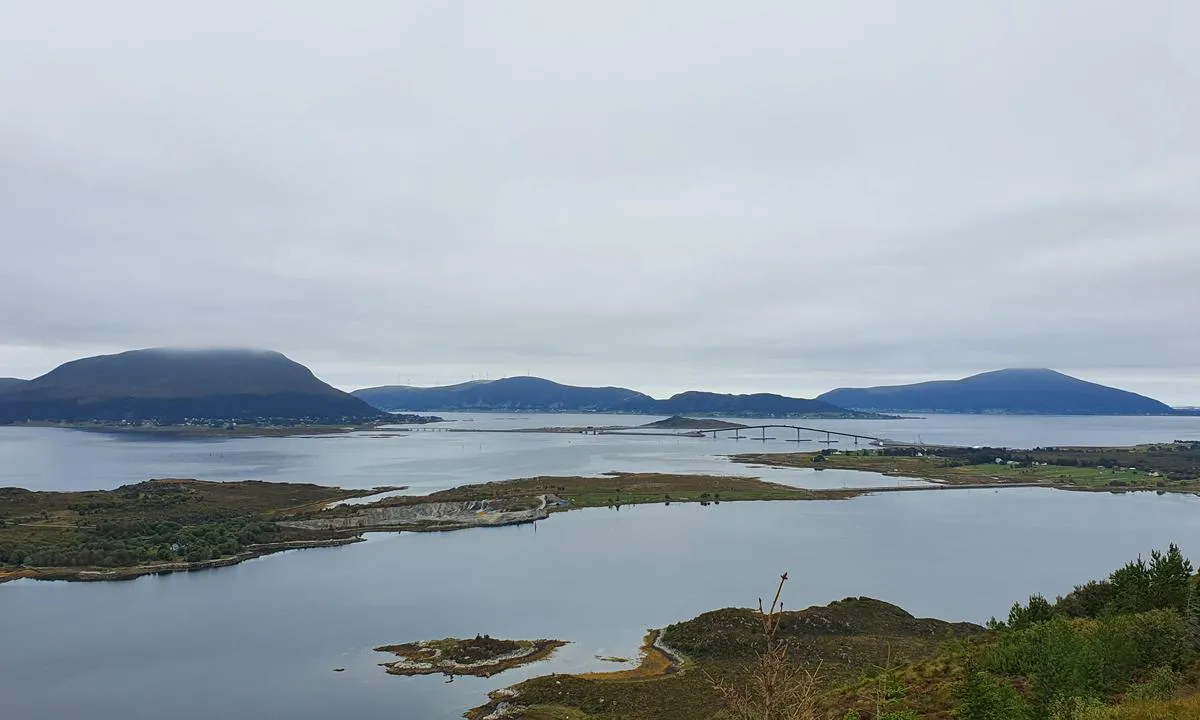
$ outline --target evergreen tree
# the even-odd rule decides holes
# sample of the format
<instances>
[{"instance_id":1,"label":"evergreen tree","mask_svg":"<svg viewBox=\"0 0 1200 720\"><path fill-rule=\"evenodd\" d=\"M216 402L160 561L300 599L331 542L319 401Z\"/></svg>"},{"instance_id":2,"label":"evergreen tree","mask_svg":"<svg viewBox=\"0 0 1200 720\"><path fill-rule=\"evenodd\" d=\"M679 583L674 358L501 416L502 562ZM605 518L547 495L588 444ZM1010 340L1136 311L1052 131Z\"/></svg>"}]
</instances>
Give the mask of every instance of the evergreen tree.
<instances>
[{"instance_id":1,"label":"evergreen tree","mask_svg":"<svg viewBox=\"0 0 1200 720\"><path fill-rule=\"evenodd\" d=\"M1190 582L1193 572L1192 564L1182 554L1177 545L1172 543L1165 554L1158 551L1153 551L1147 573L1147 595L1148 609L1174 609L1182 612L1187 606L1190 593Z\"/></svg>"}]
</instances>

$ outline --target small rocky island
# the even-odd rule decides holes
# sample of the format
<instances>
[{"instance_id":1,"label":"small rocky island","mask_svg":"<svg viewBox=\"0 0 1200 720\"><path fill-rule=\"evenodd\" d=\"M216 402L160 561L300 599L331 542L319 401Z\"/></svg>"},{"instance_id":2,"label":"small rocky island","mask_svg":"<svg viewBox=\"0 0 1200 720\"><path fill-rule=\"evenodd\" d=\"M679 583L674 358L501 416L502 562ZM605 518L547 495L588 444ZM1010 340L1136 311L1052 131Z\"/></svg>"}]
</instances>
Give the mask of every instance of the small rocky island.
<instances>
[{"instance_id":1,"label":"small rocky island","mask_svg":"<svg viewBox=\"0 0 1200 720\"><path fill-rule=\"evenodd\" d=\"M438 674L490 677L504 671L549 658L558 648L567 643L559 640L506 640L477 635L474 639L451 638L377 647L376 651L395 654L400 660L381 664L389 674L408 676Z\"/></svg>"},{"instance_id":2,"label":"small rocky island","mask_svg":"<svg viewBox=\"0 0 1200 720\"><path fill-rule=\"evenodd\" d=\"M692 418L675 415L665 419L644 424L639 428L654 429L708 430L718 430L744 428L748 426L743 424L710 418Z\"/></svg>"}]
</instances>

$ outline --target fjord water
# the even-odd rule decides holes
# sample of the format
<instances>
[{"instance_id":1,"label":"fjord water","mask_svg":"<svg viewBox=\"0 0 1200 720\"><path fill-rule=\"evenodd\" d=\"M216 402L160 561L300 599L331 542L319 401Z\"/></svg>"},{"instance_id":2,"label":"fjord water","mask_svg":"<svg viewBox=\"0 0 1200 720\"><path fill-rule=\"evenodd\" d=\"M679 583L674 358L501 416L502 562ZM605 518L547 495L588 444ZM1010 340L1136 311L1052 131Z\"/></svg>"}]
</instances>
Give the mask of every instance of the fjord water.
<instances>
[{"instance_id":1,"label":"fjord water","mask_svg":"<svg viewBox=\"0 0 1200 720\"><path fill-rule=\"evenodd\" d=\"M11 583L0 586L0 694L4 718L329 718L456 718L490 691L534 674L613 668L595 655L634 657L643 632L716 607L752 604L784 569L793 574L786 598L792 608L860 594L890 600L919 615L981 622L1031 593L1059 594L1155 547L1176 541L1192 558L1200 558L1200 499L1183 495L1075 493L1033 488L883 494L842 501L660 505L574 511L535 525L432 534L377 534L354 546L286 552L228 568L109 583ZM325 437L218 440L148 440L56 430L0 428L0 484L45 489L108 487L162 476L316 482L356 487L407 483L419 491L519 476L613 471L738 472L809 486L855 482L830 471L773 470L734 465L719 456L725 452L794 449L797 443L649 437L419 432L392 438L369 433ZM901 439L993 445L1097 445L1200 438L1200 418L1009 418L937 416L925 420L830 423L831 428ZM371 648L380 644L475 633L518 638L554 637L572 641L555 659L489 679L386 676ZM646 419L590 416L455 416L458 424L484 427L632 424ZM868 475L870 485L895 481Z\"/></svg>"},{"instance_id":2,"label":"fjord water","mask_svg":"<svg viewBox=\"0 0 1200 720\"><path fill-rule=\"evenodd\" d=\"M1033 489L884 494L843 501L646 506L576 511L537 524L436 534L373 535L368 542L340 548L293 551L222 569L109 583L15 583L0 587L0 691L7 718L31 720L71 717L139 719L176 718L453 718L484 699L485 692L536 674L604 668L594 655L633 656L644 631L721 606L752 604L784 569L792 574L785 600L793 608L859 594L888 599L919 615L980 622L1005 613L1011 601L1032 592L1061 593L1147 550L1176 540L1193 558L1200 549L1200 499L1179 495L1080 493ZM402 678L387 675L375 663L387 659L371 651L376 644L477 633L516 638L554 637L572 641L556 659L487 679Z\"/></svg>"},{"instance_id":3,"label":"fjord water","mask_svg":"<svg viewBox=\"0 0 1200 720\"><path fill-rule=\"evenodd\" d=\"M466 484L540 475L589 475L612 471L752 474L773 481L817 487L872 486L897 482L876 476L828 471L822 473L758 469L728 462L724 455L740 452L781 452L822 448L823 434L803 433L806 442L796 444L794 432L773 430L766 435L774 440L647 436L417 431L390 435L372 432L310 437L211 439L185 439L90 433L43 428L0 428L0 485L43 490L105 489L158 477L182 477L215 480L251 479L325 484L356 488L406 484L418 493ZM1035 417L935 415L920 419L861 421L778 421L912 442L1023 447L1054 445L1119 445L1200 438L1200 417ZM436 427L463 429L507 429L524 427L638 425L657 418L623 415L564 415L444 414L450 422ZM853 441L845 439L834 447L854 447ZM740 419L747 424L766 421Z\"/></svg>"}]
</instances>

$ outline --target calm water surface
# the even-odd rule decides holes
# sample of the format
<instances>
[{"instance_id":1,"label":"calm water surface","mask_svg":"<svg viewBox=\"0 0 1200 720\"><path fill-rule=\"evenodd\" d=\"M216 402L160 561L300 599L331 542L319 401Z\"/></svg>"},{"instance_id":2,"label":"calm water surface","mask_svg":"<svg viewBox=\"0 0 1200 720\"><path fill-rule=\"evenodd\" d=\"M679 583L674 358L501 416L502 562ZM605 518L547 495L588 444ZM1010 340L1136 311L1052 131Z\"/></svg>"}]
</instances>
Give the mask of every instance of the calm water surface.
<instances>
[{"instance_id":1,"label":"calm water surface","mask_svg":"<svg viewBox=\"0 0 1200 720\"><path fill-rule=\"evenodd\" d=\"M843 501L653 506L581 510L528 526L432 534L373 535L369 542L341 548L295 551L217 570L98 584L17 582L0 587L0 690L5 718L196 718L453 718L483 699L486 691L540 673L601 668L596 654L634 655L643 631L717 607L751 604L782 570L793 574L786 598L792 608L860 594L889 599L919 615L976 621L1003 614L1016 597L1037 591L1052 596L1152 548L1176 541L1195 557L1200 548L1200 500L1189 496L1115 495L1031 490L893 493ZM573 641L556 659L489 679L400 678L384 674L372 649L377 644L476 633L519 638L556 637Z\"/></svg>"},{"instance_id":2,"label":"calm water surface","mask_svg":"<svg viewBox=\"0 0 1200 720\"><path fill-rule=\"evenodd\" d=\"M816 442L785 442L781 435L770 441L633 436L420 432L386 436L370 432L336 436L194 440L163 439L38 428L0 428L0 485L40 489L79 489L110 488L155 477L188 477L213 480L255 479L326 484L357 488L404 484L421 493L471 483L541 475L586 475L614 471L644 471L757 475L772 481L817 488L895 484L896 480L852 473L754 469L729 462L724 456L735 452L782 451L825 447ZM1041 445L1117 445L1200 438L1200 417L1087 417L1083 418L939 415L912 420L808 422L821 427L895 439L949 444L1030 447ZM640 424L655 418L621 415L550 415L448 414L450 428L496 428ZM852 441L833 447L853 447Z\"/></svg>"},{"instance_id":3,"label":"calm water surface","mask_svg":"<svg viewBox=\"0 0 1200 720\"><path fill-rule=\"evenodd\" d=\"M1059 594L1155 547L1176 541L1195 558L1200 551L1200 498L1175 495L1118 495L1013 489L884 494L837 502L646 506L576 511L532 525L434 534L375 535L355 546L284 553L229 568L111 583L11 583L0 587L0 717L14 720L73 717L125 720L144 718L455 718L494 689L543 672L612 669L595 655L634 656L644 631L721 606L751 604L784 569L793 573L786 600L792 608L860 594L888 599L920 615L977 621L1005 614L1012 601L1033 592ZM358 487L403 484L420 493L466 483L526 476L594 474L613 470L742 473L808 487L872 486L903 481L841 471L767 470L729 463L723 455L746 450L793 451L798 443L645 437L420 432L389 438L370 433L312 438L161 440L44 429L0 428L0 484L43 489L112 487L153 477L284 480ZM1029 446L1057 444L1099 445L1200 438L1200 418L1041 418L938 416L918 420L821 423L821 427L933 443ZM371 648L380 644L477 633L520 638L556 637L572 641L554 660L487 679L400 678L384 675ZM635 424L650 417L455 415L461 427Z\"/></svg>"}]
</instances>

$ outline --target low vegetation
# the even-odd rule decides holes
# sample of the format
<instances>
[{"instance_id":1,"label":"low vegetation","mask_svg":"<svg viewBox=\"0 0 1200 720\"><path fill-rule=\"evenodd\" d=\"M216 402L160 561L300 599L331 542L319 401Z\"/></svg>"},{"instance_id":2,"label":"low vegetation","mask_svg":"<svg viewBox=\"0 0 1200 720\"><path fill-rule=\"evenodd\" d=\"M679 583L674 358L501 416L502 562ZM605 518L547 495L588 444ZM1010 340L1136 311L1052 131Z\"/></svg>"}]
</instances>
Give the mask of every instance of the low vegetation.
<instances>
[{"instance_id":1,"label":"low vegetation","mask_svg":"<svg viewBox=\"0 0 1200 720\"><path fill-rule=\"evenodd\" d=\"M565 643L558 640L509 640L493 638L487 635L478 635L473 638L463 639L451 638L377 647L376 651L397 655L401 660L382 664L389 674L411 676L432 674L489 676L548 658Z\"/></svg>"},{"instance_id":2,"label":"low vegetation","mask_svg":"<svg viewBox=\"0 0 1200 720\"><path fill-rule=\"evenodd\" d=\"M909 447L872 449L840 452L829 450L813 453L750 454L732 456L738 462L788 467L810 467L878 472L886 475L923 478L953 484L1036 483L1071 489L1111 490L1132 489L1194 492L1200 490L1200 442L1179 441L1172 443L1148 445L1126 448L1040 448L1029 450L1015 450L1004 448Z\"/></svg>"},{"instance_id":3,"label":"low vegetation","mask_svg":"<svg viewBox=\"0 0 1200 720\"><path fill-rule=\"evenodd\" d=\"M1194 720L1200 707L1200 593L1191 563L1174 546L1120 568L1104 580L1087 583L1053 602L1037 595L1013 607L1007 619L991 621L988 628L916 618L878 599L853 598L798 612L784 611L776 593L776 603L753 610L725 609L665 628L662 641L683 655L686 671L661 678L606 680L603 675L580 676L555 675L529 680L493 697L507 703L507 718L596 720Z\"/></svg>"},{"instance_id":4,"label":"low vegetation","mask_svg":"<svg viewBox=\"0 0 1200 720\"><path fill-rule=\"evenodd\" d=\"M328 507L333 502L393 488L357 491L303 484L251 482L219 483L190 480L153 480L108 491L37 492L16 488L0 488L0 582L22 577L49 579L122 579L140 574L225 565L278 549L354 541L364 529L439 531L538 520L554 512L593 507L621 508L626 505L747 501L845 499L861 494L862 490L805 490L748 477L646 473L612 473L597 477L537 477L464 486L423 496L393 496L369 505ZM874 471L893 476L920 477L960 486L1026 484L1081 490L1200 491L1200 442L1180 442L1127 448L1044 448L1017 451L1000 448L886 448L846 452L796 453L734 456L740 462L786 466ZM381 526L360 522L368 512L425 505L430 513L417 512L414 522ZM437 503L479 503L451 518L432 511Z\"/></svg>"},{"instance_id":5,"label":"low vegetation","mask_svg":"<svg viewBox=\"0 0 1200 720\"><path fill-rule=\"evenodd\" d=\"M49 579L122 579L145 573L226 564L276 549L352 541L363 531L352 523L310 522L352 517L372 509L486 500L490 513L517 513L543 507L550 511L647 503L695 502L705 504L736 500L795 500L850 497L851 491L811 492L744 477L643 474L614 474L600 477L542 477L465 486L424 496L392 496L372 505L329 507L332 502L394 489L350 490L306 484L253 482L207 482L192 480L153 480L108 491L38 492L17 488L0 488L0 581L26 577ZM439 531L470 527L470 523L430 521L379 529ZM471 520L486 521L471 511Z\"/></svg>"},{"instance_id":6,"label":"low vegetation","mask_svg":"<svg viewBox=\"0 0 1200 720\"><path fill-rule=\"evenodd\" d=\"M380 501L376 507L414 505L436 502L498 501L502 507L515 510L539 506L541 496L553 496L565 501L549 509L556 511L593 507L619 507L623 505L678 502L719 503L723 501L835 499L854 496L853 491L811 491L763 481L753 477L646 473L610 473L597 477L568 477L544 476L463 486L422 496L397 496ZM322 513L323 517L353 514L356 508L345 507Z\"/></svg>"},{"instance_id":7,"label":"low vegetation","mask_svg":"<svg viewBox=\"0 0 1200 720\"><path fill-rule=\"evenodd\" d=\"M37 492L16 488L0 488L0 580L16 577L57 577L56 573L43 573L39 568L107 569L135 566L168 566L180 563L200 563L235 557L283 544L319 543L343 537L335 533L317 533L280 527L274 520L321 507L333 501L370 494L375 490L355 491L307 484L252 482L204 482L192 480L154 480L107 491L65 492Z\"/></svg>"}]
</instances>

